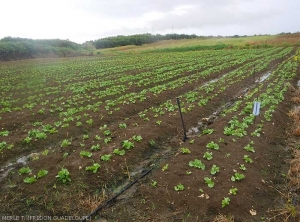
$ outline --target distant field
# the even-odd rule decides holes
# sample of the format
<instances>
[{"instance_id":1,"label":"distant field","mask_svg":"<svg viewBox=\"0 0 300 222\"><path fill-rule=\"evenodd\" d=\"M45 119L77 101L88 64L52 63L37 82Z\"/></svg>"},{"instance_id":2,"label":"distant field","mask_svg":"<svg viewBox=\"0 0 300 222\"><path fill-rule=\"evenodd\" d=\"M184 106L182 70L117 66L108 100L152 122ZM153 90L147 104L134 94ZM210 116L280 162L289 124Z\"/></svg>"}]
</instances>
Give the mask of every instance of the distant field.
<instances>
[{"instance_id":1,"label":"distant field","mask_svg":"<svg viewBox=\"0 0 300 222\"><path fill-rule=\"evenodd\" d=\"M198 46L211 46L223 44L228 45L235 47L254 47L260 45L279 46L298 45L299 47L300 41L300 34L294 34L292 35L277 35L255 36L244 37L232 38L221 38L199 39L192 39L170 40L166 40L140 46L131 45L113 48L102 49L96 51L106 55L117 54L140 53L158 50L167 49L181 48L188 47L192 48Z\"/></svg>"},{"instance_id":2,"label":"distant field","mask_svg":"<svg viewBox=\"0 0 300 222\"><path fill-rule=\"evenodd\" d=\"M167 48L183 47L192 46L202 45L206 46L210 46L218 44L224 44L239 45L252 44L266 42L275 38L275 36L254 36L250 37L228 38L222 38L198 39L192 39L170 40L165 40L150 44L145 44L141 46L134 46L134 45L112 48L105 49L99 50L99 51L105 54L114 53L124 53L124 52L128 53L141 52L151 50Z\"/></svg>"}]
</instances>

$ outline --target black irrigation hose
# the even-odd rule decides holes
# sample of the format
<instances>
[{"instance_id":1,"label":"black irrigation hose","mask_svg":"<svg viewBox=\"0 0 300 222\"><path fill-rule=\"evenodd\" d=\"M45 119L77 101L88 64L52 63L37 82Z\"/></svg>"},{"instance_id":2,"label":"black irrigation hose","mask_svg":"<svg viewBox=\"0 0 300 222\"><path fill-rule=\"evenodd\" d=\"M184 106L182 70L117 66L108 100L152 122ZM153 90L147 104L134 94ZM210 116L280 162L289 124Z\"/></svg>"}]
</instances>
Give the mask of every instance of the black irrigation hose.
<instances>
[{"instance_id":1,"label":"black irrigation hose","mask_svg":"<svg viewBox=\"0 0 300 222\"><path fill-rule=\"evenodd\" d=\"M86 222L87 219L92 217L93 216L101 210L106 207L119 196L125 191L128 189L141 179L151 172L154 168L153 166L152 168L151 168L145 172L139 177L129 184L124 187L120 192L108 200L103 204L97 207L94 211L84 218L81 222Z\"/></svg>"}]
</instances>

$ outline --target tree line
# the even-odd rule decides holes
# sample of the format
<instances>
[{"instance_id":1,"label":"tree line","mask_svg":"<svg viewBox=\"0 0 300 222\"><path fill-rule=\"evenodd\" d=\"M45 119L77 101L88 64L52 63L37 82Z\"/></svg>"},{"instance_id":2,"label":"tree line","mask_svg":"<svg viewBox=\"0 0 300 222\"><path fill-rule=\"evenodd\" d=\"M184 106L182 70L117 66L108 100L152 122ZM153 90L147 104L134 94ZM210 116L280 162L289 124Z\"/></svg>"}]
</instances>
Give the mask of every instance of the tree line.
<instances>
[{"instance_id":1,"label":"tree line","mask_svg":"<svg viewBox=\"0 0 300 222\"><path fill-rule=\"evenodd\" d=\"M182 39L203 38L208 38L204 36L198 36L194 34L190 35L184 34L168 34L164 35L158 34L154 35L147 33L145 34L139 34L126 36L122 35L115 36L102 38L94 41L88 41L93 44L96 49L112 48L115 47L130 45L136 45L138 46L144 44L152 43L163 40L173 40Z\"/></svg>"},{"instance_id":2,"label":"tree line","mask_svg":"<svg viewBox=\"0 0 300 222\"><path fill-rule=\"evenodd\" d=\"M68 40L53 39L51 40L37 40L22 38L18 38L6 37L0 40L0 61L14 60L23 59L37 58L46 57L60 57L80 55L82 52L82 45L73 42Z\"/></svg>"},{"instance_id":3,"label":"tree line","mask_svg":"<svg viewBox=\"0 0 300 222\"><path fill-rule=\"evenodd\" d=\"M141 34L125 36L121 35L117 36L103 38L96 40L92 41L88 41L82 44L78 44L74 42L67 40L54 39L46 40L38 40L23 38L7 37L0 39L0 61L37 58L48 57L64 57L69 56L88 55L92 55L95 48L98 49L110 48L114 47L130 45L140 45L150 43L152 43L163 40L169 40L199 38L206 38L208 37L194 35L180 34L152 35L148 33L144 34Z\"/></svg>"}]
</instances>

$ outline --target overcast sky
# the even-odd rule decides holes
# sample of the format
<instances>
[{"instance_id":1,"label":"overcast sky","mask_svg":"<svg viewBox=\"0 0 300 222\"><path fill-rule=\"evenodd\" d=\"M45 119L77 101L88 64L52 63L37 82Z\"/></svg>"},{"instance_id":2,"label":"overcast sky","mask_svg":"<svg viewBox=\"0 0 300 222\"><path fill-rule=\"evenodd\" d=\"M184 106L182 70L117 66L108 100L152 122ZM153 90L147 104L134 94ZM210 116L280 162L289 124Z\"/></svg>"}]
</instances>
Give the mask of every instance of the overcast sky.
<instances>
[{"instance_id":1,"label":"overcast sky","mask_svg":"<svg viewBox=\"0 0 300 222\"><path fill-rule=\"evenodd\" d=\"M138 34L143 33L166 34L170 32L203 35L235 35L276 34L282 32L295 32L300 31L300 0L0 0L0 38L7 36L40 39L49 39L53 38L66 39L80 43L109 36Z\"/></svg>"}]
</instances>

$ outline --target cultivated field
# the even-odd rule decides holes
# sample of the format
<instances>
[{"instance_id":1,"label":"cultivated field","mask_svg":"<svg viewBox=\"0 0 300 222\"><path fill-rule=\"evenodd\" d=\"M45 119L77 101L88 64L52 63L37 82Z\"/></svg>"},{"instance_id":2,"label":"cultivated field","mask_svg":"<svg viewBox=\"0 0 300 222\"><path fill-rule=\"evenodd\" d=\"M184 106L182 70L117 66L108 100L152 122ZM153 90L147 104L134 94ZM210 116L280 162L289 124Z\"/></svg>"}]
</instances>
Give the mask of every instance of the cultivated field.
<instances>
[{"instance_id":1,"label":"cultivated field","mask_svg":"<svg viewBox=\"0 0 300 222\"><path fill-rule=\"evenodd\" d=\"M85 216L119 192L128 184L147 172L145 176L115 200L110 207L95 213L111 221L200 221L213 221L217 215L232 215L236 221L263 221L274 216L269 210L274 207L274 201L279 195L275 187L285 181L287 170L281 168L288 153L283 150L287 127L287 112L290 107L288 98L291 88L296 87L299 79L299 61L295 56L300 54L297 47L273 47L265 49L223 50L171 53L153 53L117 56L61 59L42 59L0 63L0 184L1 188L0 215L44 215L55 216L68 215ZM183 143L183 131L175 97L180 99L188 139ZM254 101L261 101L260 115L256 117L252 114Z\"/></svg>"}]
</instances>

